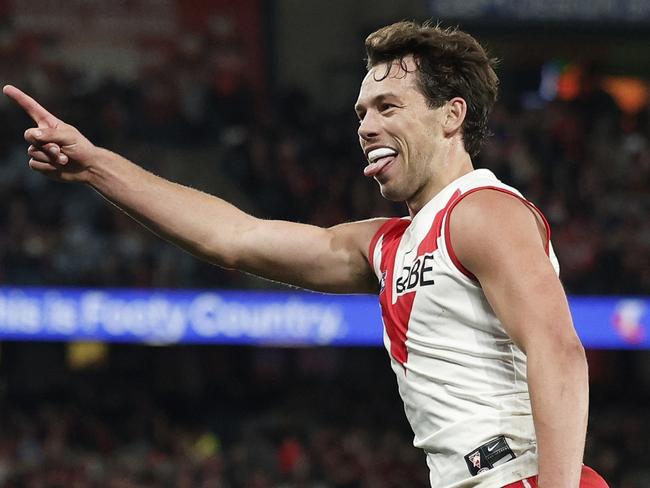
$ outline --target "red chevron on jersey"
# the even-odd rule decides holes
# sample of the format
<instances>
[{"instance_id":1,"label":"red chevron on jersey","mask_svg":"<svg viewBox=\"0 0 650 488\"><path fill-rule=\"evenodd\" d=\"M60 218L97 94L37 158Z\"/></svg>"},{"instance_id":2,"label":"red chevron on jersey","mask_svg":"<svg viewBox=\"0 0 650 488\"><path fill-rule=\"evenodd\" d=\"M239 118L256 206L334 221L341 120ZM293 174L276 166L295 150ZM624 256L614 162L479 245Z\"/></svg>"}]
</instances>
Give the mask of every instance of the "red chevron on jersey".
<instances>
[{"instance_id":1,"label":"red chevron on jersey","mask_svg":"<svg viewBox=\"0 0 650 488\"><path fill-rule=\"evenodd\" d=\"M401 365L407 361L406 337L411 313L417 289L417 282L422 280L415 279L415 284L402 292L398 292L396 300L392 300L395 289L394 284L395 260L398 248L403 234L410 224L410 220L398 219L391 219L377 232L378 236L383 232L380 269L385 277L385 285L380 296L380 301L383 320L391 345L391 354ZM452 196L443 209L438 212L428 233L418 246L416 262L418 263L418 270L409 268L405 279L408 284L412 282L413 271L422 271L425 267L425 262L417 259L433 252L438 248L438 239L441 235L444 216L456 199L460 197L461 193L458 189Z\"/></svg>"},{"instance_id":2,"label":"red chevron on jersey","mask_svg":"<svg viewBox=\"0 0 650 488\"><path fill-rule=\"evenodd\" d=\"M406 351L395 346L398 342L398 338L397 334L399 319L397 311L386 305L392 302L392 285L396 253L403 233L410 224L410 220L400 219L395 218L390 220L380 228L373 240L375 243L381 236L382 242L382 247L380 268L382 273L382 280L384 284L380 293L380 301L383 319L387 334L391 343L391 353L396 360L403 364L406 357ZM371 245L370 256L373 256L374 249L374 245Z\"/></svg>"}]
</instances>

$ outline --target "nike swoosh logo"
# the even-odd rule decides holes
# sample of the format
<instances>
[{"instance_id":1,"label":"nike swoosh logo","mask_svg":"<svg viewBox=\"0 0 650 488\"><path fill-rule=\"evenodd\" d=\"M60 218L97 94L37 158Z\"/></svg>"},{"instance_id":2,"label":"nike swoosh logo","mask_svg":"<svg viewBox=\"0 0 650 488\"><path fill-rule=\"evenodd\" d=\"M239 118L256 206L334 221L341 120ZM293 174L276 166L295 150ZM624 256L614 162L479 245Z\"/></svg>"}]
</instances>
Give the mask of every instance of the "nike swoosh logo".
<instances>
[{"instance_id":1,"label":"nike swoosh logo","mask_svg":"<svg viewBox=\"0 0 650 488\"><path fill-rule=\"evenodd\" d=\"M487 446L487 451L490 452L494 450L498 446L500 442L499 441L494 444L490 446Z\"/></svg>"}]
</instances>

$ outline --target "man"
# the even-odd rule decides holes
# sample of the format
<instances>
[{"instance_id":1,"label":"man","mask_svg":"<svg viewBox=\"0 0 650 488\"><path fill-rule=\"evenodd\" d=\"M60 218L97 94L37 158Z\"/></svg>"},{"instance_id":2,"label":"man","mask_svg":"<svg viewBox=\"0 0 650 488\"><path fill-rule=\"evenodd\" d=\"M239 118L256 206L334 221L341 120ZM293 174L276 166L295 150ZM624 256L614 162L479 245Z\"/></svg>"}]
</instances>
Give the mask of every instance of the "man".
<instances>
[{"instance_id":1,"label":"man","mask_svg":"<svg viewBox=\"0 0 650 488\"><path fill-rule=\"evenodd\" d=\"M549 227L539 210L487 170L473 170L472 161L487 133L487 116L496 97L498 80L482 47L468 33L402 21L373 33L367 38L368 68L355 108L359 118L359 141L368 161L364 174L377 180L381 193L388 199L406 202L410 216L402 219L373 219L324 229L302 224L256 219L219 199L157 177L116 154L95 146L73 127L62 122L16 88L8 86L3 91L25 109L39 127L26 130L30 168L60 181L87 183L146 227L199 257L228 268L234 268L313 290L344 293L379 293L385 328L384 336L407 415L415 434L414 444L426 451L432 487L518 487L565 488L607 486L597 474L582 465L588 407L588 379L584 350L574 330L550 241Z\"/></svg>"}]
</instances>

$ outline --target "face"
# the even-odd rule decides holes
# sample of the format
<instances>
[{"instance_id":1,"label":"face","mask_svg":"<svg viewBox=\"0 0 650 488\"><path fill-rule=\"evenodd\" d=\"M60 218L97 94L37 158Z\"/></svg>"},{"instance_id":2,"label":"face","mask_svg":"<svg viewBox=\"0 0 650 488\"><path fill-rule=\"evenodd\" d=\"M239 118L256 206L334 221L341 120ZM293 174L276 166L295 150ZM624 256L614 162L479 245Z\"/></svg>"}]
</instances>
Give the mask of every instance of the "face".
<instances>
[{"instance_id":1,"label":"face","mask_svg":"<svg viewBox=\"0 0 650 488\"><path fill-rule=\"evenodd\" d=\"M376 180L384 197L393 201L410 201L422 193L434 178L437 164L444 149L444 133L442 127L443 108L431 109L416 84L416 64L412 58L405 58L406 72L397 61L391 64L389 74L385 76L387 64L380 64L371 69L363 80L355 107L360 123L358 132L360 144L368 163L363 174Z\"/></svg>"}]
</instances>

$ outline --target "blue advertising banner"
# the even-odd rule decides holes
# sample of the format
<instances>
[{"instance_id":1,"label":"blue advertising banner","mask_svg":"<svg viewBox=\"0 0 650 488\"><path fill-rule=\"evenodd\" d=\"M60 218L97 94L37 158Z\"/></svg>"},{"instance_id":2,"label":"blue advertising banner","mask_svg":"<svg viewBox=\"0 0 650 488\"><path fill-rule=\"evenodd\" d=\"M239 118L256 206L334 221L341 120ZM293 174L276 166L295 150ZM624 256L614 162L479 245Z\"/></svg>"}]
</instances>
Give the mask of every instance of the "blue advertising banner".
<instances>
[{"instance_id":1,"label":"blue advertising banner","mask_svg":"<svg viewBox=\"0 0 650 488\"><path fill-rule=\"evenodd\" d=\"M362 346L377 346L382 344L382 327L378 300L371 296L340 296L301 292L212 291L193 291L98 289L25 288L0 287L0 340L68 341L79 340L157 344L201 344L276 345L296 346L305 345ZM650 338L647 332L650 325L650 299L621 297L570 297L570 304L576 328L587 348L650 348Z\"/></svg>"}]
</instances>

